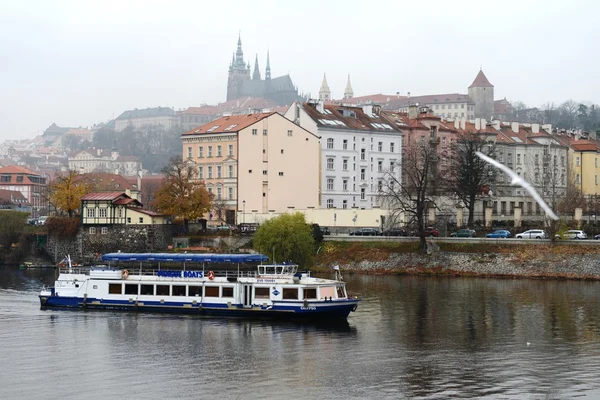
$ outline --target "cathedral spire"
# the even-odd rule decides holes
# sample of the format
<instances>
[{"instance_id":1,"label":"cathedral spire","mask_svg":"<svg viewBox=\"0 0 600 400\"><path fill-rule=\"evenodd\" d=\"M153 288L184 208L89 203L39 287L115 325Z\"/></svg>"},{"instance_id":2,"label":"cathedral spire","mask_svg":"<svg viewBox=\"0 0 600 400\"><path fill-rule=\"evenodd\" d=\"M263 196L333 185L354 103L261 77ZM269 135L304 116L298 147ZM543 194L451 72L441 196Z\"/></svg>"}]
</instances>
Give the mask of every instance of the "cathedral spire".
<instances>
[{"instance_id":1,"label":"cathedral spire","mask_svg":"<svg viewBox=\"0 0 600 400\"><path fill-rule=\"evenodd\" d=\"M330 100L331 98L331 92L328 85L326 78L326 74L324 74L324 77L320 88L319 95L319 100L324 100L322 101Z\"/></svg>"},{"instance_id":2,"label":"cathedral spire","mask_svg":"<svg viewBox=\"0 0 600 400\"><path fill-rule=\"evenodd\" d=\"M266 65L265 80L269 80L271 79L271 75L270 62L269 51L267 51L267 60Z\"/></svg>"},{"instance_id":3,"label":"cathedral spire","mask_svg":"<svg viewBox=\"0 0 600 400\"><path fill-rule=\"evenodd\" d=\"M238 68L241 67L242 70L245 66L245 63L243 58L243 54L241 38L241 33L238 37L237 50L235 54L235 63Z\"/></svg>"},{"instance_id":4,"label":"cathedral spire","mask_svg":"<svg viewBox=\"0 0 600 400\"><path fill-rule=\"evenodd\" d=\"M261 80L258 61L258 55L256 55L255 62L253 77L252 79L255 80Z\"/></svg>"},{"instance_id":5,"label":"cathedral spire","mask_svg":"<svg viewBox=\"0 0 600 400\"><path fill-rule=\"evenodd\" d=\"M350 77L350 75L348 75L348 78L346 87L344 93L344 99L352 98L353 96L353 90L351 86Z\"/></svg>"}]
</instances>

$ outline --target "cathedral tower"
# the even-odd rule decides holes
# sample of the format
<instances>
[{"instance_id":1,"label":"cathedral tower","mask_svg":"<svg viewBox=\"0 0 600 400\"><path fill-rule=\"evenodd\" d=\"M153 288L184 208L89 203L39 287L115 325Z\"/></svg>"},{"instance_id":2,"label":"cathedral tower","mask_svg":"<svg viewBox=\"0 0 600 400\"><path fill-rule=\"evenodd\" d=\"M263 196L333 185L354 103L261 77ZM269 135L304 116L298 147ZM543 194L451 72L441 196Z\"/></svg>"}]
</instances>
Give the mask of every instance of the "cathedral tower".
<instances>
[{"instance_id":1,"label":"cathedral tower","mask_svg":"<svg viewBox=\"0 0 600 400\"><path fill-rule=\"evenodd\" d=\"M472 84L469 86L468 91L469 96L475 104L474 113L474 118L484 118L488 121L492 119L494 108L494 86L489 81L481 69L480 70Z\"/></svg>"},{"instance_id":2,"label":"cathedral tower","mask_svg":"<svg viewBox=\"0 0 600 400\"><path fill-rule=\"evenodd\" d=\"M348 75L348 78L346 87L344 93L344 99L348 99L353 97L353 90L351 86L350 77L350 75Z\"/></svg>"},{"instance_id":3,"label":"cathedral tower","mask_svg":"<svg viewBox=\"0 0 600 400\"><path fill-rule=\"evenodd\" d=\"M331 99L331 92L328 85L326 78L326 74L324 74L324 76L319 92L319 100L324 101L332 100Z\"/></svg>"},{"instance_id":4,"label":"cathedral tower","mask_svg":"<svg viewBox=\"0 0 600 400\"><path fill-rule=\"evenodd\" d=\"M250 80L250 68L248 63L248 67L244 60L242 47L241 36L238 36L237 50L234 55L229 68L229 74L227 88L227 101L240 97L241 90L244 82Z\"/></svg>"}]
</instances>

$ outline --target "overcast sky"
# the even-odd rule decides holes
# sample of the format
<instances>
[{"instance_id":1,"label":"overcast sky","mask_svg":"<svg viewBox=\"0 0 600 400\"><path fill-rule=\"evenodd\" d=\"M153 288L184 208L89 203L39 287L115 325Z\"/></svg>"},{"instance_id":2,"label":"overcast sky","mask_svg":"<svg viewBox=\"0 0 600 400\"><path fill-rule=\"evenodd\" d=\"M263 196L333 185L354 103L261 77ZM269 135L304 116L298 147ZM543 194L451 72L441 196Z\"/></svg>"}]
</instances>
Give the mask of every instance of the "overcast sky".
<instances>
[{"instance_id":1,"label":"overcast sky","mask_svg":"<svg viewBox=\"0 0 600 400\"><path fill-rule=\"evenodd\" d=\"M600 102L600 79L597 71L600 30L596 28L600 1L480 1L308 1L135 1L131 0L73 1L52 1L0 0L0 140L33 137L54 122L61 126L87 126L116 117L126 109L162 106L181 108L225 101L228 66L241 31L245 59L253 64L257 52L263 78L267 49L270 53L273 77L289 73L299 89L316 97L325 72L334 98L342 97L348 73L356 96L376 93L427 94L465 92L481 66L495 88L495 99L521 100L530 105L568 100Z\"/></svg>"}]
</instances>

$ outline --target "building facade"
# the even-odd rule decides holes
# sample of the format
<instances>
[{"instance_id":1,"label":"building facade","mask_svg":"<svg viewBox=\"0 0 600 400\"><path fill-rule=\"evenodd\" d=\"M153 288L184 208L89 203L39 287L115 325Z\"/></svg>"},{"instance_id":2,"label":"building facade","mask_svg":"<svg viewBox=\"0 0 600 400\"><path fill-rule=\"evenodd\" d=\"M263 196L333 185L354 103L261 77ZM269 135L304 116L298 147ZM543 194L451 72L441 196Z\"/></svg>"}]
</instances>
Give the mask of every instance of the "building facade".
<instances>
[{"instance_id":1,"label":"building facade","mask_svg":"<svg viewBox=\"0 0 600 400\"><path fill-rule=\"evenodd\" d=\"M408 114L410 106L415 105L421 107L428 107L433 115L442 118L464 118L471 120L475 118L475 103L468 95L456 93L451 94L429 95L394 99L390 101L383 106L384 110L396 111Z\"/></svg>"},{"instance_id":2,"label":"building facade","mask_svg":"<svg viewBox=\"0 0 600 400\"><path fill-rule=\"evenodd\" d=\"M124 130L129 126L135 129L138 129L147 126L160 126L166 130L170 130L179 126L179 118L174 110L168 107L157 107L152 108L129 110L124 112L115 119L115 129L118 133Z\"/></svg>"},{"instance_id":3,"label":"building facade","mask_svg":"<svg viewBox=\"0 0 600 400\"><path fill-rule=\"evenodd\" d=\"M199 179L203 180L207 188L215 197L217 203L221 203L226 209L226 219L228 224L244 222L246 214L257 213L261 214L286 212L296 209L305 209L319 206L319 138L276 112L226 116L182 134L183 158L195 164L198 169ZM214 211L209 214L215 215Z\"/></svg>"},{"instance_id":4,"label":"building facade","mask_svg":"<svg viewBox=\"0 0 600 400\"><path fill-rule=\"evenodd\" d=\"M81 199L81 211L82 225L87 226L89 225L88 229L94 228L88 232L92 233L107 234L111 226L118 225L162 225L168 222L166 217L158 213L143 209L142 204L129 196L124 192L95 192L84 195Z\"/></svg>"},{"instance_id":5,"label":"building facade","mask_svg":"<svg viewBox=\"0 0 600 400\"><path fill-rule=\"evenodd\" d=\"M96 172L101 173L113 173L121 175L136 176L142 171L142 165L138 157L132 156L120 156L117 151L107 152L109 151L98 149L90 149L77 152L69 156L68 161L69 170L74 170L81 174Z\"/></svg>"},{"instance_id":6,"label":"building facade","mask_svg":"<svg viewBox=\"0 0 600 400\"><path fill-rule=\"evenodd\" d=\"M37 217L41 215L47 215L49 206L48 201L48 180L45 176L41 175L19 166L8 166L4 167L0 167L0 189L11 191L17 191L21 193L26 200L32 211L32 217Z\"/></svg>"},{"instance_id":7,"label":"building facade","mask_svg":"<svg viewBox=\"0 0 600 400\"><path fill-rule=\"evenodd\" d=\"M287 110L286 117L293 120L308 131L321 138L321 208L358 209L372 209L380 206L380 199L378 195L381 190L379 182L383 181L386 173L400 172L401 154L401 131L382 117L380 107L371 105L357 106L349 106L325 103L321 101L312 101L304 103L295 103Z\"/></svg>"},{"instance_id":8,"label":"building facade","mask_svg":"<svg viewBox=\"0 0 600 400\"><path fill-rule=\"evenodd\" d=\"M483 119L492 120L494 112L494 86L489 81L481 69L468 89L468 93L474 104L474 117Z\"/></svg>"}]
</instances>

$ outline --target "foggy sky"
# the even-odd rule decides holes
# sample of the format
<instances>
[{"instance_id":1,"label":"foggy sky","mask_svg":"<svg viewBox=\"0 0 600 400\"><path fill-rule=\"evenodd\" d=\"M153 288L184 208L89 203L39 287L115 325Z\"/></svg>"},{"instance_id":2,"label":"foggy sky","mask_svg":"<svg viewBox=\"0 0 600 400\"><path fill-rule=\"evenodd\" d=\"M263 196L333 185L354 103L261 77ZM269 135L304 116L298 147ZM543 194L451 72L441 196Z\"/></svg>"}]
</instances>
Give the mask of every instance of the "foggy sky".
<instances>
[{"instance_id":1,"label":"foggy sky","mask_svg":"<svg viewBox=\"0 0 600 400\"><path fill-rule=\"evenodd\" d=\"M225 101L228 68L240 30L245 58L253 66L257 52L263 79L267 49L270 53L273 77L289 73L299 89L316 97L325 72L334 98L342 97L348 73L356 96L377 93L412 95L465 92L481 66L495 88L495 99L521 100L532 106L568 100L600 102L600 80L597 73L599 32L594 26L600 11L600 3L592 1L388 1L216 1L14 1L2 0L0 4L0 140L33 137L54 122L61 126L87 126L114 118L127 109L161 106L184 108Z\"/></svg>"}]
</instances>

